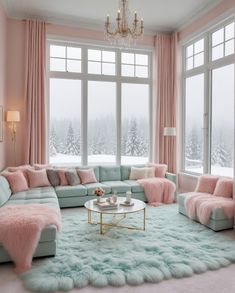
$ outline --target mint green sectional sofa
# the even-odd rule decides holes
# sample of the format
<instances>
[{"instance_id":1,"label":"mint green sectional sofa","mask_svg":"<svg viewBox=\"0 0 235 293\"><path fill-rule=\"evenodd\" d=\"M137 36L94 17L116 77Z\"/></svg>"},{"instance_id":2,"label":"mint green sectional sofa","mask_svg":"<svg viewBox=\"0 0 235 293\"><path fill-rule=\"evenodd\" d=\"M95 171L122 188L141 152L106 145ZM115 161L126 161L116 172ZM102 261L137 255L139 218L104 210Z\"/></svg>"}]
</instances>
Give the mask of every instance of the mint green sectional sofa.
<instances>
[{"instance_id":1,"label":"mint green sectional sofa","mask_svg":"<svg viewBox=\"0 0 235 293\"><path fill-rule=\"evenodd\" d=\"M26 205L31 203L38 204L44 204L58 208L78 207L83 205L87 201L96 197L93 194L94 189L101 186L105 191L107 196L111 195L115 190L118 196L125 196L127 191L132 191L132 197L145 201L146 201L144 190L135 180L129 180L131 166L92 166L94 170L98 182L83 185L69 186L45 187L33 188L23 192L12 194L7 180L2 176L0 176L0 207L5 205L16 204ZM56 240L57 232L55 226L51 225L43 230L38 246L33 257L52 256L56 255ZM11 260L8 254L0 243L0 262L6 262ZM176 183L176 175L167 172L166 177L170 180ZM139 165L137 166L141 167L144 165Z\"/></svg>"}]
</instances>

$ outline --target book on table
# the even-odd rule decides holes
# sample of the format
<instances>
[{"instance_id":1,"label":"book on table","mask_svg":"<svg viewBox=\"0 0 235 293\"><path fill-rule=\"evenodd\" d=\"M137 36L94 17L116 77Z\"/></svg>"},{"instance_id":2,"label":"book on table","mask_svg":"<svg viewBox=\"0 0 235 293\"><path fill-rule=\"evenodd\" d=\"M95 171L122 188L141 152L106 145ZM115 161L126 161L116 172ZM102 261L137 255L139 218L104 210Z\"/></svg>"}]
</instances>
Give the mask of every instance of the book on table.
<instances>
[{"instance_id":1,"label":"book on table","mask_svg":"<svg viewBox=\"0 0 235 293\"><path fill-rule=\"evenodd\" d=\"M96 203L98 207L102 210L107 210L116 209L118 208L118 204L116 203L114 203L110 204L109 202L98 202Z\"/></svg>"}]
</instances>

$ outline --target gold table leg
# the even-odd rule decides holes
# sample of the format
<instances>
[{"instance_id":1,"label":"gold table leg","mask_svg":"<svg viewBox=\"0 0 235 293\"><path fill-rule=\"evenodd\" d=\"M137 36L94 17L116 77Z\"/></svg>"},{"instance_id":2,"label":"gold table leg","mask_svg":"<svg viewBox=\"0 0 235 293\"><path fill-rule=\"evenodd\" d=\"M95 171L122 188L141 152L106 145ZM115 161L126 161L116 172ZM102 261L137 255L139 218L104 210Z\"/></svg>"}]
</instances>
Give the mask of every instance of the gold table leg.
<instances>
[{"instance_id":1,"label":"gold table leg","mask_svg":"<svg viewBox=\"0 0 235 293\"><path fill-rule=\"evenodd\" d=\"M146 208L144 208L144 222L143 229L145 232L146 226Z\"/></svg>"},{"instance_id":2,"label":"gold table leg","mask_svg":"<svg viewBox=\"0 0 235 293\"><path fill-rule=\"evenodd\" d=\"M103 216L101 212L100 214L100 233L102 236L103 232Z\"/></svg>"}]
</instances>

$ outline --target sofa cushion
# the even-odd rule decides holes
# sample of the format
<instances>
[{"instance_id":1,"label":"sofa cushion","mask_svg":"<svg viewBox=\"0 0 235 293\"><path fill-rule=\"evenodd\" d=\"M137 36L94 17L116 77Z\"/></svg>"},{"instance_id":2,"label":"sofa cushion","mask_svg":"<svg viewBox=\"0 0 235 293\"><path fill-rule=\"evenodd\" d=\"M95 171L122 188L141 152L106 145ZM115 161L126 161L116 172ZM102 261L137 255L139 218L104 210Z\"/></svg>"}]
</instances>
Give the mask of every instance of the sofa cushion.
<instances>
[{"instance_id":1,"label":"sofa cushion","mask_svg":"<svg viewBox=\"0 0 235 293\"><path fill-rule=\"evenodd\" d=\"M97 181L94 171L94 169L92 168L88 169L86 169L80 170L82 169L77 169L77 173L81 180L82 185L83 184L96 183Z\"/></svg>"},{"instance_id":2,"label":"sofa cushion","mask_svg":"<svg viewBox=\"0 0 235 293\"><path fill-rule=\"evenodd\" d=\"M231 178L226 178L222 177L217 181L216 186L213 195L217 196L224 197L232 198L233 196L233 179Z\"/></svg>"},{"instance_id":3,"label":"sofa cushion","mask_svg":"<svg viewBox=\"0 0 235 293\"><path fill-rule=\"evenodd\" d=\"M101 166L100 169L100 182L105 181L120 181L121 179L121 171L119 166Z\"/></svg>"},{"instance_id":4,"label":"sofa cushion","mask_svg":"<svg viewBox=\"0 0 235 293\"><path fill-rule=\"evenodd\" d=\"M131 169L131 167L133 167L132 165L123 165L119 168L121 168L121 180L129 180ZM134 165L134 167L140 167L138 168L142 167L145 167L145 165L141 164L139 165Z\"/></svg>"},{"instance_id":5,"label":"sofa cushion","mask_svg":"<svg viewBox=\"0 0 235 293\"><path fill-rule=\"evenodd\" d=\"M131 190L133 193L137 193L144 192L144 188L135 180L125 180L124 182L129 185L131 186Z\"/></svg>"},{"instance_id":6,"label":"sofa cushion","mask_svg":"<svg viewBox=\"0 0 235 293\"><path fill-rule=\"evenodd\" d=\"M132 180L136 180L140 179L151 178L155 177L155 168L153 167L131 167L131 170L129 179Z\"/></svg>"},{"instance_id":7,"label":"sofa cushion","mask_svg":"<svg viewBox=\"0 0 235 293\"><path fill-rule=\"evenodd\" d=\"M11 191L14 193L17 192L28 190L28 184L26 179L22 171L18 170L20 171L12 172L5 172L4 171L3 176L5 176L9 183Z\"/></svg>"},{"instance_id":8,"label":"sofa cushion","mask_svg":"<svg viewBox=\"0 0 235 293\"><path fill-rule=\"evenodd\" d=\"M76 167L77 170L84 170L91 169L91 167L94 171L95 175L97 181L100 181L100 175L99 166L80 166L82 167L77 168L79 167Z\"/></svg>"},{"instance_id":9,"label":"sofa cushion","mask_svg":"<svg viewBox=\"0 0 235 293\"><path fill-rule=\"evenodd\" d=\"M83 185L87 188L87 194L90 195L94 195L94 190L97 188L103 188L101 189L105 190L105 194L110 194L111 192L111 187L101 183L97 182L98 183L91 183Z\"/></svg>"},{"instance_id":10,"label":"sofa cushion","mask_svg":"<svg viewBox=\"0 0 235 293\"><path fill-rule=\"evenodd\" d=\"M105 181L101 182L101 183L110 187L111 187L111 192L122 193L124 193L128 191L131 191L131 186L126 183L122 181Z\"/></svg>"},{"instance_id":11,"label":"sofa cushion","mask_svg":"<svg viewBox=\"0 0 235 293\"><path fill-rule=\"evenodd\" d=\"M29 184L30 188L40 187L49 186L50 186L50 183L48 179L46 169L34 170L29 170L31 169L27 170L28 180L29 178Z\"/></svg>"},{"instance_id":12,"label":"sofa cushion","mask_svg":"<svg viewBox=\"0 0 235 293\"><path fill-rule=\"evenodd\" d=\"M71 186L59 186L55 187L55 189L56 193L59 198L62 197L71 197L82 196L86 196L87 194L87 188L84 186L80 184L81 185Z\"/></svg>"},{"instance_id":13,"label":"sofa cushion","mask_svg":"<svg viewBox=\"0 0 235 293\"><path fill-rule=\"evenodd\" d=\"M59 205L58 200L57 198L42 198L40 199L27 199L17 200L11 199L6 202L5 205L11 205L9 204L19 205L36 204L44 204L52 207L57 208L59 209Z\"/></svg>"},{"instance_id":14,"label":"sofa cushion","mask_svg":"<svg viewBox=\"0 0 235 293\"><path fill-rule=\"evenodd\" d=\"M11 190L8 182L6 178L2 176L0 176L0 206L1 206L6 203L9 198L10 198L11 194Z\"/></svg>"},{"instance_id":15,"label":"sofa cushion","mask_svg":"<svg viewBox=\"0 0 235 293\"><path fill-rule=\"evenodd\" d=\"M23 200L36 199L55 198L57 197L55 191L53 187L40 187L36 188L32 188L26 191L19 192L12 194L13 195L9 198L12 200Z\"/></svg>"},{"instance_id":16,"label":"sofa cushion","mask_svg":"<svg viewBox=\"0 0 235 293\"><path fill-rule=\"evenodd\" d=\"M197 185L195 191L196 192L208 193L213 194L214 190L215 190L216 184L219 178L218 176L209 175L209 174L207 175L202 175L199 177Z\"/></svg>"},{"instance_id":17,"label":"sofa cushion","mask_svg":"<svg viewBox=\"0 0 235 293\"><path fill-rule=\"evenodd\" d=\"M72 169L65 172L65 173L67 180L69 184L69 185L74 186L81 184L81 181L77 173L76 169Z\"/></svg>"},{"instance_id":18,"label":"sofa cushion","mask_svg":"<svg viewBox=\"0 0 235 293\"><path fill-rule=\"evenodd\" d=\"M167 165L165 164L159 164L151 163L147 163L147 166L150 167L154 167L155 169L155 177L157 177L164 178L166 174L167 170Z\"/></svg>"},{"instance_id":19,"label":"sofa cushion","mask_svg":"<svg viewBox=\"0 0 235 293\"><path fill-rule=\"evenodd\" d=\"M49 181L51 185L55 187L56 186L60 185L60 178L58 174L57 170L53 169L47 169L47 176Z\"/></svg>"}]
</instances>

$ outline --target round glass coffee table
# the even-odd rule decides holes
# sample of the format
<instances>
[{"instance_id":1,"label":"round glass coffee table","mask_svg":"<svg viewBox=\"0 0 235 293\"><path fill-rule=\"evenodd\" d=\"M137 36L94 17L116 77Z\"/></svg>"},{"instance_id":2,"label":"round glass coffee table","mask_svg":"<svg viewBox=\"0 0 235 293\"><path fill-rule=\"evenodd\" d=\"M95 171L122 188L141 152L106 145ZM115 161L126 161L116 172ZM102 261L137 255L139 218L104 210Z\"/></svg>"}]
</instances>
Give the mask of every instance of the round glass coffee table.
<instances>
[{"instance_id":1,"label":"round glass coffee table","mask_svg":"<svg viewBox=\"0 0 235 293\"><path fill-rule=\"evenodd\" d=\"M119 206L115 209L107 210L102 210L96 203L95 205L96 199L91 200L87 201L84 205L88 212L88 223L91 224L98 224L100 227L100 234L104 234L106 232L107 228L109 229L113 227L117 227L131 229L141 230L145 230L146 226L146 205L143 201L136 199L131 199L131 203L135 203L131 206L126 206L120 205L125 202L126 198L124 197L118 197L117 201L118 205ZM119 223L126 218L128 214L134 213L142 211L143 211L143 223L141 227L130 226L120 225ZM99 215L99 220L98 222L94 222L92 218L93 213L98 213ZM104 216L106 215L111 215L113 216L111 221L109 222L105 222L104 220Z\"/></svg>"}]
</instances>

